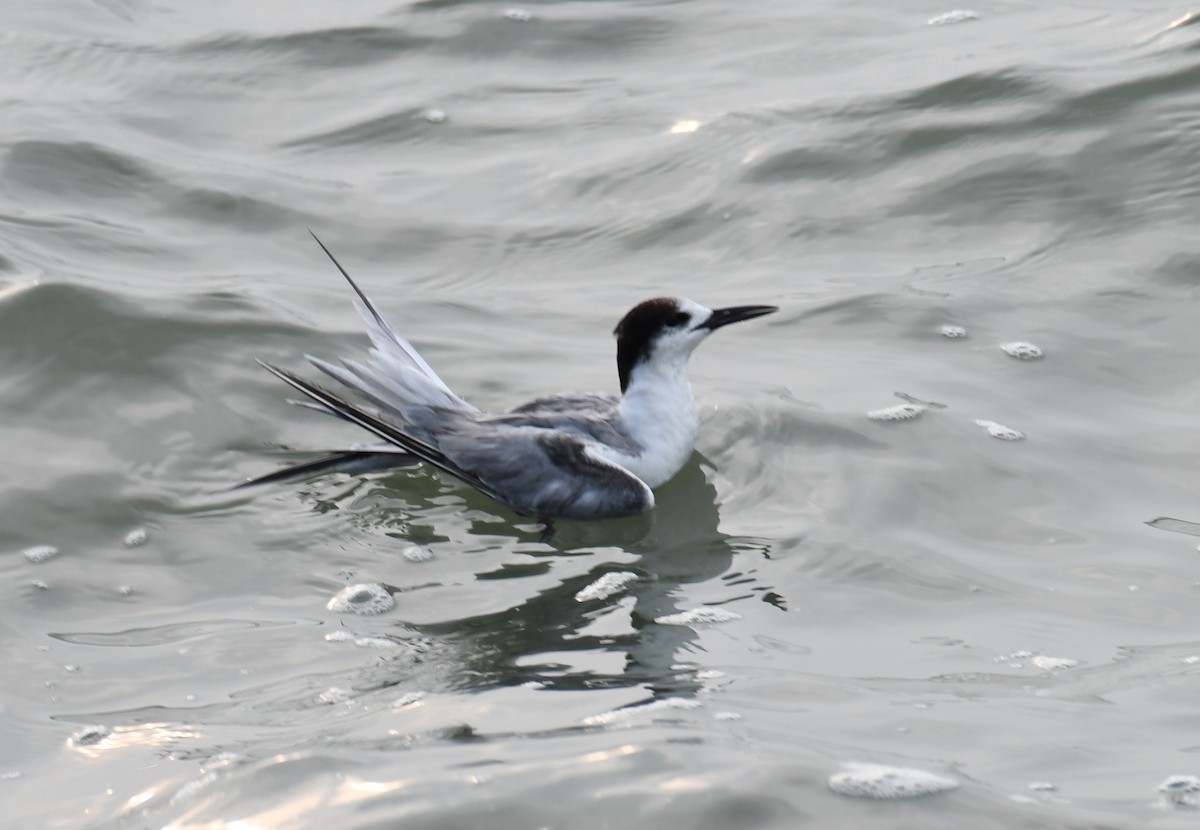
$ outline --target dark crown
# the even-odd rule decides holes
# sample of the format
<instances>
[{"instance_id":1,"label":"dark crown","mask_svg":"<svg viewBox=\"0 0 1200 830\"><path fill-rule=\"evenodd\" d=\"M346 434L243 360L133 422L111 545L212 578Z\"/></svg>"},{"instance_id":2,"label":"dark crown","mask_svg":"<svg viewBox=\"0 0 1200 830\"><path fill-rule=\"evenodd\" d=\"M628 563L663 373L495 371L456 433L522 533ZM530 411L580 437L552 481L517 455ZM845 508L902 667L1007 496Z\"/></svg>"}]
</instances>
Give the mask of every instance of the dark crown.
<instances>
[{"instance_id":1,"label":"dark crown","mask_svg":"<svg viewBox=\"0 0 1200 830\"><path fill-rule=\"evenodd\" d=\"M655 298L638 304L623 317L614 330L618 343L617 363L622 394L627 390L633 368L650 357L654 343L663 331L685 325L690 321L690 316L681 309L675 298Z\"/></svg>"}]
</instances>

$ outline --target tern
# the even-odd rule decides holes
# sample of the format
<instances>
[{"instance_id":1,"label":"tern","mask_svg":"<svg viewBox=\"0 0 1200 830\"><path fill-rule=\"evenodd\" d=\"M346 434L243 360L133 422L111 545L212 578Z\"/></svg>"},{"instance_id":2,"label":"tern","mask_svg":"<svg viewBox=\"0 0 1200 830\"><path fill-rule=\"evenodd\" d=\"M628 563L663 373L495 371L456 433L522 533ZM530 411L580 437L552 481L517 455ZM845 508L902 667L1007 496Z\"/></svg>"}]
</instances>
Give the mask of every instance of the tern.
<instances>
[{"instance_id":1,"label":"tern","mask_svg":"<svg viewBox=\"0 0 1200 830\"><path fill-rule=\"evenodd\" d=\"M381 314L315 233L311 234L358 296L357 308L366 323L372 344L366 362L344 359L337 365L306 354L309 363L354 393L362 402L352 402L290 371L259 360L263 367L309 398L298 402L360 426L386 444L336 452L243 482L242 487L333 470L353 472L426 463L453 476L520 514L550 525L554 518L593 519L628 516L649 511L655 504L653 489L669 481L691 457L700 422L687 370L689 356L698 345L719 328L776 312L777 306L747 305L713 310L685 298L659 298L643 301L627 313L614 329L621 395L583 394L543 396L501 414L486 414L454 393L405 337Z\"/></svg>"}]
</instances>

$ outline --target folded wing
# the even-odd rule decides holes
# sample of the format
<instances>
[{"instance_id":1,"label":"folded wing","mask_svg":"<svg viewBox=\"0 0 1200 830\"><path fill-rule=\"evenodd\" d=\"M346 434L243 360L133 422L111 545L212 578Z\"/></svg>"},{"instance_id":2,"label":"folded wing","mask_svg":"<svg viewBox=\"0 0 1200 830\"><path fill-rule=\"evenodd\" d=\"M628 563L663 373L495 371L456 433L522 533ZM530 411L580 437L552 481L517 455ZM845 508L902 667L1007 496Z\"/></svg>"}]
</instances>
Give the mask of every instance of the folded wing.
<instances>
[{"instance_id":1,"label":"folded wing","mask_svg":"<svg viewBox=\"0 0 1200 830\"><path fill-rule=\"evenodd\" d=\"M259 361L265 368L337 416L362 427L418 458L452 475L521 514L537 518L600 518L626 516L644 512L655 505L651 488L628 471L592 453L589 442L572 433L523 425L495 424L466 424L439 436L436 447L407 433L404 429L381 418L379 414L352 403L288 371Z\"/></svg>"}]
</instances>

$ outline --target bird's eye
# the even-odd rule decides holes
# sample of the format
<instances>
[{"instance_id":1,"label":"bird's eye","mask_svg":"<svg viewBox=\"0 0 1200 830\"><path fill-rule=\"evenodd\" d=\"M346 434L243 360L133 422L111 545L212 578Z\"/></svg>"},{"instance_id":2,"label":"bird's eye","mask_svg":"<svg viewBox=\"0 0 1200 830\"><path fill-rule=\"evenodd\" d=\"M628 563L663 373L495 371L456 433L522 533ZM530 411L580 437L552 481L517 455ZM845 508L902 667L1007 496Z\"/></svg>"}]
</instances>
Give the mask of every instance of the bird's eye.
<instances>
[{"instance_id":1,"label":"bird's eye","mask_svg":"<svg viewBox=\"0 0 1200 830\"><path fill-rule=\"evenodd\" d=\"M671 316L668 321L670 326L677 327L685 325L690 321L690 315L685 312L680 311Z\"/></svg>"}]
</instances>

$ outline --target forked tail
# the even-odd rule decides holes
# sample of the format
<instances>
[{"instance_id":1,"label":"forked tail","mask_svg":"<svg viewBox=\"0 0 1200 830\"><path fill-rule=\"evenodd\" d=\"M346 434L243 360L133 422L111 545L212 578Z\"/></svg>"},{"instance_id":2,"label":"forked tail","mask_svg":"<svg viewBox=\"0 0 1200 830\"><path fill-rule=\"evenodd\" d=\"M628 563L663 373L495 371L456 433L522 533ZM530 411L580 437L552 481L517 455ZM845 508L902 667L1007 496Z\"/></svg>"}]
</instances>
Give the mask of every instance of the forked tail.
<instances>
[{"instance_id":1,"label":"forked tail","mask_svg":"<svg viewBox=\"0 0 1200 830\"><path fill-rule=\"evenodd\" d=\"M472 412L479 411L454 393L413 346L379 311L313 231L309 229L310 234L350 285L358 297L356 307L366 324L372 343L368 360L364 363L342 359L340 367L309 356L310 362L320 370L379 405L395 411L412 404L442 407Z\"/></svg>"}]
</instances>

